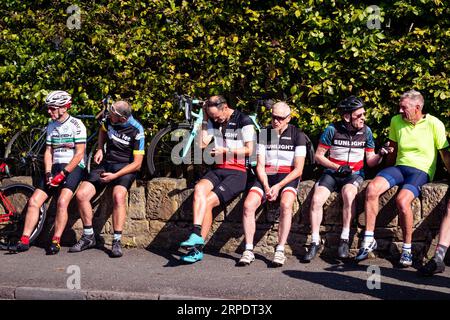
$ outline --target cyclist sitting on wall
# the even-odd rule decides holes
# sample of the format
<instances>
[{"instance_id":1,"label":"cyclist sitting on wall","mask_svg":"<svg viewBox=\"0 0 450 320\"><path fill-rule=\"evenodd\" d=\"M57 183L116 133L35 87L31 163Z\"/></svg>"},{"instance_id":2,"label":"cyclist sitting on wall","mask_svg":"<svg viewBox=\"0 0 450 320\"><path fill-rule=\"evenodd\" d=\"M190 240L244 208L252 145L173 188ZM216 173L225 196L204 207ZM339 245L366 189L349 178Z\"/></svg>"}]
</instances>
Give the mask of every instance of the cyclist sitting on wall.
<instances>
[{"instance_id":1,"label":"cyclist sitting on wall","mask_svg":"<svg viewBox=\"0 0 450 320\"><path fill-rule=\"evenodd\" d=\"M447 211L442 220L439 233L438 244L436 247L434 257L427 261L426 264L419 268L418 270L421 275L427 276L431 276L435 274L444 272L445 268L444 258L445 258L448 248L450 245L450 199L447 204ZM443 160L448 172L449 176L449 184L450 182L450 149L441 151Z\"/></svg>"},{"instance_id":2,"label":"cyclist sitting on wall","mask_svg":"<svg viewBox=\"0 0 450 320\"><path fill-rule=\"evenodd\" d=\"M255 260L253 252L253 240L256 228L255 219L255 213L258 207L265 201L275 201L280 198L280 221L278 231L278 244L275 250L273 266L282 266L285 262L284 246L287 240L291 226L293 209L293 204L296 198L299 181L302 174L306 155L306 139L304 133L294 126L289 124L291 111L290 107L284 102L278 102L272 106L272 125L263 129L259 136L257 148L257 164L256 168L258 179L251 188L244 202L243 223L245 238L245 251L237 265L248 265Z\"/></svg>"},{"instance_id":3,"label":"cyclist sitting on wall","mask_svg":"<svg viewBox=\"0 0 450 320\"><path fill-rule=\"evenodd\" d=\"M68 110L70 109L72 101L70 94L64 91L52 91L46 98L45 103L47 107L48 113L52 121L47 127L46 142L46 146L44 157L45 176L43 177L29 201L23 233L20 240L17 245L16 250L19 252L28 250L30 245L29 238L37 223L39 215L39 209L49 196L53 193L59 191L56 214L54 234L47 251L48 254L57 254L60 250L60 239L67 223L68 217L67 209L71 199L76 189L84 174L85 165L84 160L86 141L86 128L80 120L69 115Z\"/></svg>"},{"instance_id":4,"label":"cyclist sitting on wall","mask_svg":"<svg viewBox=\"0 0 450 320\"><path fill-rule=\"evenodd\" d=\"M119 257L123 255L121 243L121 238L126 216L126 196L141 166L144 155L144 131L142 126L131 114L131 107L127 101L117 101L108 108L108 118L99 131L98 148L94 156L94 160L99 166L89 174L87 180L82 182L76 196L83 225L83 234L79 241L69 249L69 252L79 252L94 247L96 243L92 222L93 218L92 206L90 202L94 195L109 184L113 186L112 196L113 200L113 211L112 216L114 235L112 244L111 257ZM103 153L106 142L106 154Z\"/></svg>"},{"instance_id":5,"label":"cyclist sitting on wall","mask_svg":"<svg viewBox=\"0 0 450 320\"><path fill-rule=\"evenodd\" d=\"M245 190L247 177L245 158L252 154L254 146L255 135L252 121L248 116L237 110L230 108L226 100L221 96L212 96L204 104L204 120L199 138L202 149L206 148L214 136L214 147L210 154L216 158L216 165L214 169L209 171L196 185L194 190L193 213L193 230L188 239L180 244L182 247L193 248L188 254L181 257L182 261L193 263L203 259L202 249L212 224L212 210L220 204L224 205Z\"/></svg>"},{"instance_id":6,"label":"cyclist sitting on wall","mask_svg":"<svg viewBox=\"0 0 450 320\"><path fill-rule=\"evenodd\" d=\"M315 257L321 247L319 230L323 215L323 206L333 191L340 191L343 199L343 225L337 254L341 258L349 258L349 238L351 221L355 214L356 206L355 198L364 178L364 158L370 167L376 166L382 159L383 155L393 151L383 147L378 155L374 153L375 146L371 129L365 125L365 113L363 101L359 97L351 96L338 103L338 108L341 114L342 121L328 126L322 135L315 156L316 161L324 167L325 171L314 187L314 192L310 208L310 219L312 234L311 245L303 260L309 262ZM324 156L329 152L329 157Z\"/></svg>"},{"instance_id":7,"label":"cyclist sitting on wall","mask_svg":"<svg viewBox=\"0 0 450 320\"><path fill-rule=\"evenodd\" d=\"M400 98L399 107L399 114L394 116L391 120L389 136L390 144L395 150L392 155L396 155L395 165L384 169L377 174L367 187L365 207L366 227L362 244L356 257L357 261L366 259L370 253L378 247L374 235L375 223L378 212L380 195L394 186L399 184L400 188L396 200L404 241L399 263L405 267L411 266L413 262L412 247L413 225L413 215L411 205L414 199L420 195L422 186L433 179L436 169L438 149L444 159L444 151L449 145L446 137L445 126L441 121L432 115L423 113L424 99L421 93L414 90L406 91ZM393 162L394 157L392 156L389 162Z\"/></svg>"}]
</instances>

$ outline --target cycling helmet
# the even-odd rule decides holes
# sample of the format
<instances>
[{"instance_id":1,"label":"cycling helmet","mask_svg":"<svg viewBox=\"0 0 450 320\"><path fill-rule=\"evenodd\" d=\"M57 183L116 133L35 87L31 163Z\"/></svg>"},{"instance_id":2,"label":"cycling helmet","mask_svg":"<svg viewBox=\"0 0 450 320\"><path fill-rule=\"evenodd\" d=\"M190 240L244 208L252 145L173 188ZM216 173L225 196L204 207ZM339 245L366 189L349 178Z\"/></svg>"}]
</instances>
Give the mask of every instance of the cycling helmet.
<instances>
[{"instance_id":1,"label":"cycling helmet","mask_svg":"<svg viewBox=\"0 0 450 320\"><path fill-rule=\"evenodd\" d=\"M71 106L72 99L70 94L64 91L57 90L59 91L53 91L48 94L45 100L45 104L60 107L67 107L68 110Z\"/></svg>"},{"instance_id":2,"label":"cycling helmet","mask_svg":"<svg viewBox=\"0 0 450 320\"><path fill-rule=\"evenodd\" d=\"M350 113L354 111L363 107L364 107L364 104L362 100L358 97L352 95L341 101L337 106L341 114Z\"/></svg>"}]
</instances>

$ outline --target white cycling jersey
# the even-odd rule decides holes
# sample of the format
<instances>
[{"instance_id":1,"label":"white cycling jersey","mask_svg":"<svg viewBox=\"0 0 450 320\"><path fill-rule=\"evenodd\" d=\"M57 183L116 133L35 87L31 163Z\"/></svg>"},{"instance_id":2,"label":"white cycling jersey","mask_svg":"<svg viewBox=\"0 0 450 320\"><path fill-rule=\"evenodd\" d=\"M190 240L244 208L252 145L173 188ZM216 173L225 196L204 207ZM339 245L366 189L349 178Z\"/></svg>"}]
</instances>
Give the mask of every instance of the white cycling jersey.
<instances>
[{"instance_id":1,"label":"white cycling jersey","mask_svg":"<svg viewBox=\"0 0 450 320\"><path fill-rule=\"evenodd\" d=\"M47 126L47 133L46 144L52 146L53 156L53 164L64 163L69 163L75 154L75 145L81 143L86 143L87 136L85 127L81 120L70 116L63 122L53 121ZM86 166L83 158L78 166L83 168Z\"/></svg>"}]
</instances>

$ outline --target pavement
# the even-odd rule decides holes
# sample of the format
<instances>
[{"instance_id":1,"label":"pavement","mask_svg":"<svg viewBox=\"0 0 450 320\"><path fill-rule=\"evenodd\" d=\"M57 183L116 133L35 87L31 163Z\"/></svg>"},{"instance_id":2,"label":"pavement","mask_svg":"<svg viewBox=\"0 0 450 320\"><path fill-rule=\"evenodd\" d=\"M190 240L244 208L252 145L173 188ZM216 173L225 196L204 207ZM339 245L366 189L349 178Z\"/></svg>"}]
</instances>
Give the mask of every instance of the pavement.
<instances>
[{"instance_id":1,"label":"pavement","mask_svg":"<svg viewBox=\"0 0 450 320\"><path fill-rule=\"evenodd\" d=\"M219 299L244 300L404 300L450 299L450 267L443 273L430 278L418 276L416 271L413 267L402 269L393 266L389 261L379 258L369 259L358 264L327 259L317 258L308 264L302 263L298 257L291 256L282 268L271 268L270 257L256 254L256 261L247 267L236 267L240 254L205 253L205 259L192 265L180 264L179 259L180 253L151 251L143 249L124 249L124 257L112 259L104 250L92 249L79 253L69 253L67 247L63 247L61 252L54 256L47 256L42 248L32 247L28 252L13 254L4 251L0 252L0 299L35 300L61 299L68 300L124 300L128 299L167 300Z\"/></svg>"}]
</instances>

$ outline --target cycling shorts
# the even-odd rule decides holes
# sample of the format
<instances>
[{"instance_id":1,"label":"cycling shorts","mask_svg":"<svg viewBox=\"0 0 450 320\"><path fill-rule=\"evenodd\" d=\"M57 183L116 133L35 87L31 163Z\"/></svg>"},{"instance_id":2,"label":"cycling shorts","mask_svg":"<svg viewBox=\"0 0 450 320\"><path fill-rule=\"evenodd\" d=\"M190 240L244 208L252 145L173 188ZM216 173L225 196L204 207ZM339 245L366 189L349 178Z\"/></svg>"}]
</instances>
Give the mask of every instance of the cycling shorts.
<instances>
[{"instance_id":1,"label":"cycling shorts","mask_svg":"<svg viewBox=\"0 0 450 320\"><path fill-rule=\"evenodd\" d=\"M362 184L364 180L362 176L358 174L352 174L347 177L337 177L333 174L328 173L324 173L315 185L320 186L326 187L331 193L335 191L339 193L343 186L347 184L353 184L358 190Z\"/></svg>"},{"instance_id":2,"label":"cycling shorts","mask_svg":"<svg viewBox=\"0 0 450 320\"><path fill-rule=\"evenodd\" d=\"M74 193L76 190L80 182L85 176L85 169L81 168L82 167L77 166L65 179L58 187L50 187L47 183L45 175L42 178L38 183L36 187L37 188L43 191L48 195L53 194L54 192L63 188L66 188L70 190ZM62 171L68 164L62 163L52 164L51 172L53 177Z\"/></svg>"},{"instance_id":3,"label":"cycling shorts","mask_svg":"<svg viewBox=\"0 0 450 320\"><path fill-rule=\"evenodd\" d=\"M227 203L233 199L237 196L242 192L245 191L247 179L247 172L231 169L212 169L205 174L202 179L207 179L213 184L214 188L212 191L217 195L222 205Z\"/></svg>"},{"instance_id":4,"label":"cycling shorts","mask_svg":"<svg viewBox=\"0 0 450 320\"><path fill-rule=\"evenodd\" d=\"M427 173L421 170L407 166L399 165L397 166L389 167L384 169L377 174L377 176L380 176L386 179L389 183L390 187L397 185L401 185L401 189L407 189L413 193L415 197L419 197L421 187L429 181L429 177Z\"/></svg>"},{"instance_id":5,"label":"cycling shorts","mask_svg":"<svg viewBox=\"0 0 450 320\"><path fill-rule=\"evenodd\" d=\"M107 184L101 182L100 179L102 173L107 172L115 173L117 172L129 164L130 163L114 163L102 162L98 167L91 171L87 179L87 181L93 184L96 188L97 192L108 185L117 186L115 185L120 185L124 187L128 190L130 189L132 184L136 178L137 173L130 173L119 177L113 180Z\"/></svg>"},{"instance_id":6,"label":"cycling shorts","mask_svg":"<svg viewBox=\"0 0 450 320\"><path fill-rule=\"evenodd\" d=\"M283 192L291 192L297 195L297 191L300 180L301 179L297 178L287 184L280 190L280 194L283 194ZM258 179L251 188L249 192L255 192L259 194L263 203L266 199L266 195L262 184ZM269 187L271 187L284 179L289 173L278 173L276 174L268 175L268 179Z\"/></svg>"}]
</instances>

